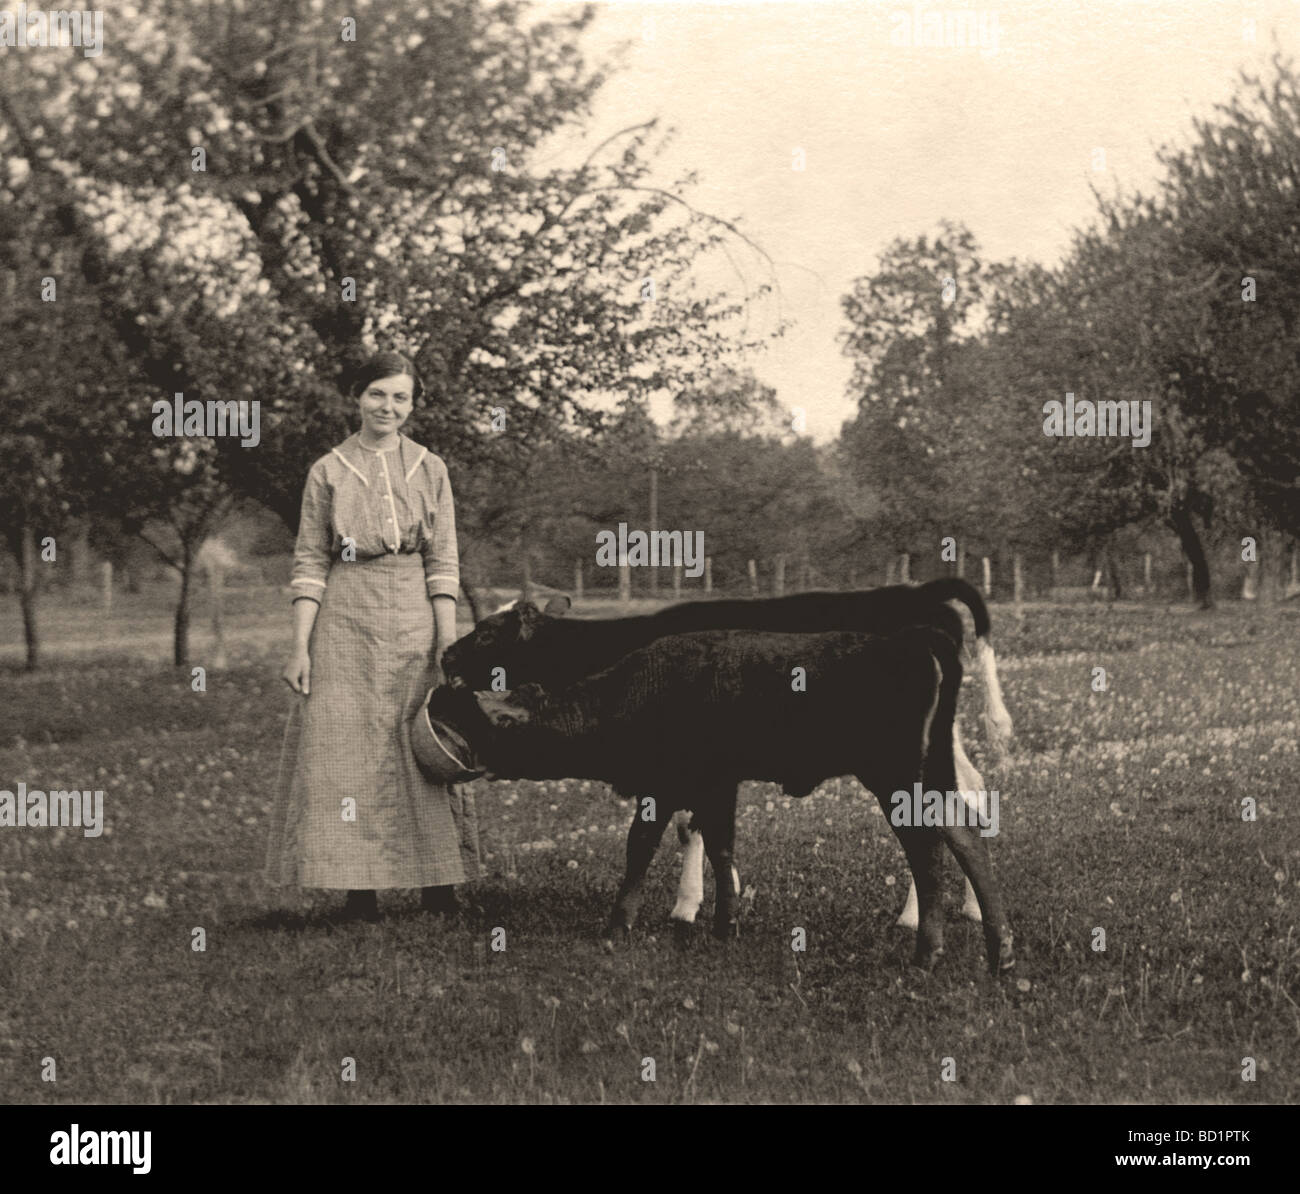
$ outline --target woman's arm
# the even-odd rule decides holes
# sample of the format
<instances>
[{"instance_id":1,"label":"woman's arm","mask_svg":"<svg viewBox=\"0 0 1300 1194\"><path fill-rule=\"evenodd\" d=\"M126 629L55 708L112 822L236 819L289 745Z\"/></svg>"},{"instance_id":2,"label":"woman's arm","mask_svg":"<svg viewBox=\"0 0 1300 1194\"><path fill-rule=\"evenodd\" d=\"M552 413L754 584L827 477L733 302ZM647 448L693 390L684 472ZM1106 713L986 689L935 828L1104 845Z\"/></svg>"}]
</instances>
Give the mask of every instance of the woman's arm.
<instances>
[{"instance_id":1,"label":"woman's arm","mask_svg":"<svg viewBox=\"0 0 1300 1194\"><path fill-rule=\"evenodd\" d=\"M427 593L432 601L441 595L450 597L454 605L459 593L459 569L454 504L449 477L442 461L434 456L431 464L434 474L424 482L432 487L434 513L431 534L423 541L422 548ZM451 641L455 637L454 616L450 626Z\"/></svg>"},{"instance_id":2,"label":"woman's arm","mask_svg":"<svg viewBox=\"0 0 1300 1194\"><path fill-rule=\"evenodd\" d=\"M444 652L457 639L456 604L459 587L459 572L453 496L445 465L437 459L435 485L435 511L432 537L423 544L423 551L427 592L433 607L435 626L434 657L438 682L442 682L441 659Z\"/></svg>"},{"instance_id":3,"label":"woman's arm","mask_svg":"<svg viewBox=\"0 0 1300 1194\"><path fill-rule=\"evenodd\" d=\"M438 673L437 680L442 682L441 661L443 653L457 638L456 618L456 600L442 593L431 597L435 626L435 666Z\"/></svg>"},{"instance_id":4,"label":"woman's arm","mask_svg":"<svg viewBox=\"0 0 1300 1194\"><path fill-rule=\"evenodd\" d=\"M331 490L325 478L324 461L318 461L309 472L302 499L298 534L296 539L291 584L295 594L309 596L319 600L325 588L331 564L332 537L331 514Z\"/></svg>"},{"instance_id":5,"label":"woman's arm","mask_svg":"<svg viewBox=\"0 0 1300 1194\"><path fill-rule=\"evenodd\" d=\"M294 644L290 658L281 675L294 691L307 697L310 689L310 640L330 566L332 535L330 517L330 492L324 477L323 466L318 463L309 473L304 490L291 584L294 591Z\"/></svg>"},{"instance_id":6,"label":"woman's arm","mask_svg":"<svg viewBox=\"0 0 1300 1194\"><path fill-rule=\"evenodd\" d=\"M312 632L320 604L313 598L304 596L294 601L294 646L290 659L281 675L294 691L309 696L311 663L309 645Z\"/></svg>"}]
</instances>

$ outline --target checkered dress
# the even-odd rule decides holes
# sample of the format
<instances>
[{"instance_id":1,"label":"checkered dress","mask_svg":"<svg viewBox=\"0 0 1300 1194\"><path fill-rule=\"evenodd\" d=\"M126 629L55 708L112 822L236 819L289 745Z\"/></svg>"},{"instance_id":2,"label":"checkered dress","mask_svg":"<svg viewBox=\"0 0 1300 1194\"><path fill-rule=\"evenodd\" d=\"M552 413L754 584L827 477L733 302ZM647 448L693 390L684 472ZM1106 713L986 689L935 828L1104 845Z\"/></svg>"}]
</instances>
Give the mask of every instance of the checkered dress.
<instances>
[{"instance_id":1,"label":"checkered dress","mask_svg":"<svg viewBox=\"0 0 1300 1194\"><path fill-rule=\"evenodd\" d=\"M442 461L422 475L418 447L405 439L390 453L367 452L354 437L312 468L304 501L295 566L294 586L304 594L318 594L321 603L310 643L312 665L309 696L294 694L282 750L266 862L266 877L272 884L343 890L459 884L480 874L476 816L471 793L430 784L419 770L410 747L409 728L432 681L434 627L431 595L455 589L454 524ZM449 523L451 539L449 562L446 543Z\"/></svg>"}]
</instances>

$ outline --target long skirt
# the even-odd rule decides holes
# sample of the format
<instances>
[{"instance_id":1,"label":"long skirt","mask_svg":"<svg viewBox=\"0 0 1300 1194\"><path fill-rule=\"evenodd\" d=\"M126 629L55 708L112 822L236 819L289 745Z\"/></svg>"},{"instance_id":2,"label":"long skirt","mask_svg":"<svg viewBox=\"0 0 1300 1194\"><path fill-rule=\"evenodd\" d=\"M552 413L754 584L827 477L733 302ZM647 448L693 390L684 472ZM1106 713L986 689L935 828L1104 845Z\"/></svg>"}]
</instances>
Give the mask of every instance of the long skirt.
<instances>
[{"instance_id":1,"label":"long skirt","mask_svg":"<svg viewBox=\"0 0 1300 1194\"><path fill-rule=\"evenodd\" d=\"M271 884L334 889L370 889L451 885L480 875L476 814L470 792L431 784L419 770L411 749L408 731L432 680L434 625L420 555L402 554L334 564L312 633L309 696L295 694L284 738L264 874Z\"/></svg>"}]
</instances>

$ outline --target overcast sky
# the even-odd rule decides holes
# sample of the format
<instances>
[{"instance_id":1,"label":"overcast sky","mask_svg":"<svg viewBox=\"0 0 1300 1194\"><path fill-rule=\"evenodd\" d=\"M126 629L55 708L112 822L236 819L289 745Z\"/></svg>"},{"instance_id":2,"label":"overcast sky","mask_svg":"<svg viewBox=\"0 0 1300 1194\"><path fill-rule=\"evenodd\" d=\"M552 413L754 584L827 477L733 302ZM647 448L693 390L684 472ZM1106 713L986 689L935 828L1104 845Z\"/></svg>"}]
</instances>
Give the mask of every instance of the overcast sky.
<instances>
[{"instance_id":1,"label":"overcast sky","mask_svg":"<svg viewBox=\"0 0 1300 1194\"><path fill-rule=\"evenodd\" d=\"M625 67L605 84L583 143L569 148L580 157L617 129L657 116L679 134L659 161L657 183L668 184L690 168L701 175L692 202L741 226L777 263L784 315L797 325L750 365L787 406L807 407L809 430L819 441L832 437L853 410L845 391L850 365L839 349L840 298L893 238L929 232L943 216L967 224L988 257L1058 261L1074 229L1091 220L1090 182L1104 191L1149 187L1157 172L1154 153L1159 144L1188 140L1192 120L1231 95L1240 68L1262 69L1278 46L1293 56L1300 42L1300 2L1291 0L1191 0L1107 2L1004 0L983 9L951 0L919 6L872 0L742 0L736 3L602 0L585 44L590 60L600 62L626 41ZM918 17L962 10L983 21L983 46L898 45ZM765 277L757 257L739 252L735 261L754 285ZM742 285L728 264L719 263L718 283L737 291ZM755 311L755 329L775 316L775 306ZM1093 171L1096 149L1105 150L1105 172ZM807 158L803 172L792 168L796 148Z\"/></svg>"}]
</instances>

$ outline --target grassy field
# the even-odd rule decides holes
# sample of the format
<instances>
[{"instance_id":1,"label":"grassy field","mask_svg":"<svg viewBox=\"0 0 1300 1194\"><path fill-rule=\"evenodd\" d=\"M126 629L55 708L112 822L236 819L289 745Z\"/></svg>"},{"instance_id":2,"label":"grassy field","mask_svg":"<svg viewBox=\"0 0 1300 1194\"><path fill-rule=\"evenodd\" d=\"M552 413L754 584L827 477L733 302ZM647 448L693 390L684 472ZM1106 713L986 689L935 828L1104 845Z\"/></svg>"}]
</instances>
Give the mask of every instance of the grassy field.
<instances>
[{"instance_id":1,"label":"grassy field","mask_svg":"<svg viewBox=\"0 0 1300 1194\"><path fill-rule=\"evenodd\" d=\"M381 895L382 924L332 926L338 895L272 891L258 877L287 699L280 679L288 615L277 599L201 694L165 665L165 615L145 661L75 610L50 613L59 635L91 640L35 676L0 675L0 788L104 788L105 835L91 841L75 830L0 829L0 1098L8 1102L1013 1102L1297 1102L1300 839L1296 781L1300 688L1300 620L1293 613L1232 608L1208 615L1141 607L993 610L1007 702L1018 724L1015 754L1000 766L983 759L970 680L964 722L971 753L1003 803L993 858L1017 936L1018 967L1009 980L986 976L979 930L957 918L958 874L950 858L948 952L930 976L908 967L912 936L892 926L909 882L904 858L876 804L848 779L799 802L757 783L743 792L737 856L751 893L739 941L725 946L702 934L687 951L676 950L665 927L675 883L677 845L667 839L650 877L640 932L612 955L597 940L620 874L628 807L590 783L475 785L490 874L462 892L466 908L448 924L422 916L412 892ZM1254 797L1258 819L1242 821L1241 799ZM790 949L794 928L806 929L807 952ZM1108 692L1091 689L1096 667L1106 668ZM1242 1081L1243 1057L1256 1059L1256 1081ZM57 1082L41 1080L45 1057L55 1058ZM195 927L206 931L206 952L190 948ZM505 951L489 948L494 928L505 929ZM342 1081L344 1058L355 1058L355 1081Z\"/></svg>"}]
</instances>

